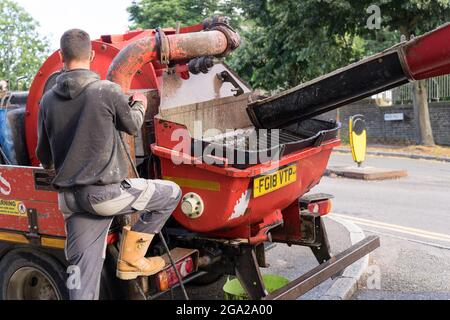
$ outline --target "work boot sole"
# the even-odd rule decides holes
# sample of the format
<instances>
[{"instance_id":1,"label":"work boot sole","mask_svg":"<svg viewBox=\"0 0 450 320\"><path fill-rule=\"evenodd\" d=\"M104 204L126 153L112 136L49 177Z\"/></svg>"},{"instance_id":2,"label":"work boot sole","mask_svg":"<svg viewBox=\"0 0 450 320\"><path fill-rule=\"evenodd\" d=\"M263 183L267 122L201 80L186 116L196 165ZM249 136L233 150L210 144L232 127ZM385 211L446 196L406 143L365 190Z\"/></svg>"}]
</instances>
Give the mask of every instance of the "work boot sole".
<instances>
[{"instance_id":1,"label":"work boot sole","mask_svg":"<svg viewBox=\"0 0 450 320\"><path fill-rule=\"evenodd\" d=\"M133 280L139 277L146 277L154 275L164 270L165 265L166 265L163 259L159 258L159 261L157 258L153 258L153 267L150 271L146 272L140 271L123 271L118 268L116 274L119 279L124 280Z\"/></svg>"},{"instance_id":2,"label":"work boot sole","mask_svg":"<svg viewBox=\"0 0 450 320\"><path fill-rule=\"evenodd\" d=\"M142 272L126 272L118 271L118 269L116 274L119 279L124 280L133 280L138 278L139 277L146 277L154 275L162 271L164 269L162 268L149 272L146 273Z\"/></svg>"}]
</instances>

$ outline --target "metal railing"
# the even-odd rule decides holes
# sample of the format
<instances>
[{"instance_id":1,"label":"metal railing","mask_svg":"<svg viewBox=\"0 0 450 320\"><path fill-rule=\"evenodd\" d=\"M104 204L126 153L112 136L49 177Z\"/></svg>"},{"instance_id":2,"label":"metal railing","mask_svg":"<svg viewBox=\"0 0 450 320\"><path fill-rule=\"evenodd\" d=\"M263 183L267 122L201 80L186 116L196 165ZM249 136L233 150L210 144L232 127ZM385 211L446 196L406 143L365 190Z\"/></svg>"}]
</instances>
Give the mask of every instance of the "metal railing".
<instances>
[{"instance_id":1,"label":"metal railing","mask_svg":"<svg viewBox=\"0 0 450 320\"><path fill-rule=\"evenodd\" d=\"M428 89L428 98L429 102L450 101L450 75L445 75L447 76L443 76L426 80ZM394 104L408 104L413 102L413 85L414 84L410 83L405 85L398 88L392 90L392 96Z\"/></svg>"}]
</instances>

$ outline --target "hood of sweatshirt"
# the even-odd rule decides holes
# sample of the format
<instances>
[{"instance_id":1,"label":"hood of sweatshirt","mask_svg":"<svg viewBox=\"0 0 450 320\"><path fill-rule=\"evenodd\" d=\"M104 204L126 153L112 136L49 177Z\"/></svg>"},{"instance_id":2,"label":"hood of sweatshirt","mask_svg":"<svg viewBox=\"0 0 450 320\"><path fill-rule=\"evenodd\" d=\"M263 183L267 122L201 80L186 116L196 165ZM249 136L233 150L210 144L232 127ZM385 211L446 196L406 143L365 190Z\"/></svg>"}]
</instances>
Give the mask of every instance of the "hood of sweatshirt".
<instances>
[{"instance_id":1,"label":"hood of sweatshirt","mask_svg":"<svg viewBox=\"0 0 450 320\"><path fill-rule=\"evenodd\" d=\"M56 94L68 100L74 99L78 97L85 89L88 85L96 81L100 80L99 75L92 71L84 69L78 69L62 73L56 80L56 84L53 89Z\"/></svg>"}]
</instances>

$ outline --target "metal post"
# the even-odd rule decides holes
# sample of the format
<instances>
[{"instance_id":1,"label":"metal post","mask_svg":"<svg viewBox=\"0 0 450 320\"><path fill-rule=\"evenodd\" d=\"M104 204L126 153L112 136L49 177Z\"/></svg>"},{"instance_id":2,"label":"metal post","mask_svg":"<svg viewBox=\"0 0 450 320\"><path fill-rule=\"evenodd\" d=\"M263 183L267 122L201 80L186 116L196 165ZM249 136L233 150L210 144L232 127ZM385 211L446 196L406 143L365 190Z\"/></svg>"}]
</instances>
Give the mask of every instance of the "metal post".
<instances>
[{"instance_id":1,"label":"metal post","mask_svg":"<svg viewBox=\"0 0 450 320\"><path fill-rule=\"evenodd\" d=\"M259 266L255 252L252 246L248 245L243 245L241 248L242 252L238 258L235 269L235 273L241 284L248 294L252 300L258 300L264 298L268 293L265 288L262 276L261 275Z\"/></svg>"}]
</instances>

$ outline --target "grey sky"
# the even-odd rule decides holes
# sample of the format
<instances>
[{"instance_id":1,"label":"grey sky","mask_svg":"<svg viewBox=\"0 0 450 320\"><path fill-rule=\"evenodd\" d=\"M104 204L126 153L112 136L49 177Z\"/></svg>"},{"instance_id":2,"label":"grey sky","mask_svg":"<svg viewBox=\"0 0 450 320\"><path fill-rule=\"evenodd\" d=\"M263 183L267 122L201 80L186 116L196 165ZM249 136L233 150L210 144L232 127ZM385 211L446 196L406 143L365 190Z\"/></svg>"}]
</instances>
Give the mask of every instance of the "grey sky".
<instances>
[{"instance_id":1,"label":"grey sky","mask_svg":"<svg viewBox=\"0 0 450 320\"><path fill-rule=\"evenodd\" d=\"M59 39L63 32L72 28L80 28L90 33L93 39L105 34L119 34L127 31L129 23L126 8L131 4L132 0L31 0L14 0L23 7L40 23L41 27L40 32L49 38L53 51L59 47Z\"/></svg>"}]
</instances>

